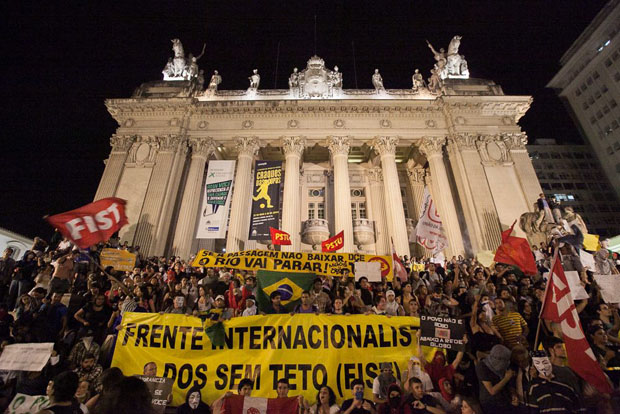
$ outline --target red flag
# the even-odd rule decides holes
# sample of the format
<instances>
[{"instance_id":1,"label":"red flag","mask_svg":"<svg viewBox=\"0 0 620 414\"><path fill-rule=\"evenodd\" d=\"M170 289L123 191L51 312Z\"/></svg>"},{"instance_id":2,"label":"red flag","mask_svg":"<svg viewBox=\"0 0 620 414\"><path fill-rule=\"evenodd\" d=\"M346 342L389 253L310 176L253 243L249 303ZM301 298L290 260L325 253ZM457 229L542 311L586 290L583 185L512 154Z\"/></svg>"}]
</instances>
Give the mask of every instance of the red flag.
<instances>
[{"instance_id":1,"label":"red flag","mask_svg":"<svg viewBox=\"0 0 620 414\"><path fill-rule=\"evenodd\" d=\"M537 268L529 243L527 239L511 236L511 234L516 223L516 220L509 229L502 232L502 243L497 250L494 259L495 262L514 265L520 268L525 274L534 275L537 273Z\"/></svg>"},{"instance_id":2,"label":"red flag","mask_svg":"<svg viewBox=\"0 0 620 414\"><path fill-rule=\"evenodd\" d=\"M270 227L270 231L271 239L273 245L292 245L291 241L290 236L289 234L283 231Z\"/></svg>"},{"instance_id":3,"label":"red flag","mask_svg":"<svg viewBox=\"0 0 620 414\"><path fill-rule=\"evenodd\" d=\"M394 276L397 276L402 282L407 281L407 272L402 262L396 253L395 248L393 241L393 239L391 239L392 255L393 259L394 271Z\"/></svg>"},{"instance_id":4,"label":"red flag","mask_svg":"<svg viewBox=\"0 0 620 414\"><path fill-rule=\"evenodd\" d=\"M231 281L229 285L228 294L228 303L230 308L237 309L238 305L236 297L234 293L235 285L232 281Z\"/></svg>"},{"instance_id":5,"label":"red flag","mask_svg":"<svg viewBox=\"0 0 620 414\"><path fill-rule=\"evenodd\" d=\"M344 244L344 231L342 231L333 237L326 240L321 243L322 252L333 252L338 250L342 248Z\"/></svg>"},{"instance_id":6,"label":"red flag","mask_svg":"<svg viewBox=\"0 0 620 414\"><path fill-rule=\"evenodd\" d=\"M573 300L568 282L560 261L556 252L551 269L548 280L541 312L541 318L559 323L561 328L567 354L569 366L588 383L592 384L601 393L611 393L612 389L599 364L584 334L576 308Z\"/></svg>"},{"instance_id":7,"label":"red flag","mask_svg":"<svg viewBox=\"0 0 620 414\"><path fill-rule=\"evenodd\" d=\"M234 395L229 397L225 398L223 405L222 412L224 414L281 414L288 413L295 414L299 411L298 397L276 398L247 397L238 395Z\"/></svg>"},{"instance_id":8,"label":"red flag","mask_svg":"<svg viewBox=\"0 0 620 414\"><path fill-rule=\"evenodd\" d=\"M85 249L97 243L106 241L116 232L128 223L125 213L125 207L126 201L118 198L111 197L99 200L74 210L45 218L53 227L57 228L60 233L74 242L80 248Z\"/></svg>"}]
</instances>

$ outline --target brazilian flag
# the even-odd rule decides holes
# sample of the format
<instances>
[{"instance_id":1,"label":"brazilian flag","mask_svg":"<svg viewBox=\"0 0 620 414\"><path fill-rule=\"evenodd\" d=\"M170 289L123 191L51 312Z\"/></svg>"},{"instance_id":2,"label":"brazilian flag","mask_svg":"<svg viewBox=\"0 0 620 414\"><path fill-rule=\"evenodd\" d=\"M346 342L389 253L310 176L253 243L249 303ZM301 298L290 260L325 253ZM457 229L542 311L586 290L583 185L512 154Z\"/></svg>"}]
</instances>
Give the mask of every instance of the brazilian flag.
<instances>
[{"instance_id":1,"label":"brazilian flag","mask_svg":"<svg viewBox=\"0 0 620 414\"><path fill-rule=\"evenodd\" d=\"M264 310L268 309L271 303L270 296L272 292L277 291L281 293L281 303L287 311L291 311L299 304L302 292L305 290L310 290L316 277L315 273L290 273L274 271L258 270L256 275L257 277L257 304L260 310Z\"/></svg>"}]
</instances>

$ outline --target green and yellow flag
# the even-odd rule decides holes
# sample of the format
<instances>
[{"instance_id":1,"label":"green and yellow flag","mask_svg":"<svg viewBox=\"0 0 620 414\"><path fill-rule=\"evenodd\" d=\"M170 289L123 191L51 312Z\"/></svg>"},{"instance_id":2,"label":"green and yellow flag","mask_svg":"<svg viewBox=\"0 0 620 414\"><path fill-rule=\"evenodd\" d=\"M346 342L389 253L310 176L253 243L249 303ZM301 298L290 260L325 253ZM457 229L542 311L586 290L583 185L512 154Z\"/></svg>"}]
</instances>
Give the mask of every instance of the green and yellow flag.
<instances>
[{"instance_id":1,"label":"green and yellow flag","mask_svg":"<svg viewBox=\"0 0 620 414\"><path fill-rule=\"evenodd\" d=\"M258 270L256 275L257 277L257 304L259 309L263 311L269 307L271 303L270 296L272 292L277 291L281 293L281 303L287 311L292 311L300 301L301 293L305 290L310 290L316 277L315 273L292 273L262 270Z\"/></svg>"}]
</instances>

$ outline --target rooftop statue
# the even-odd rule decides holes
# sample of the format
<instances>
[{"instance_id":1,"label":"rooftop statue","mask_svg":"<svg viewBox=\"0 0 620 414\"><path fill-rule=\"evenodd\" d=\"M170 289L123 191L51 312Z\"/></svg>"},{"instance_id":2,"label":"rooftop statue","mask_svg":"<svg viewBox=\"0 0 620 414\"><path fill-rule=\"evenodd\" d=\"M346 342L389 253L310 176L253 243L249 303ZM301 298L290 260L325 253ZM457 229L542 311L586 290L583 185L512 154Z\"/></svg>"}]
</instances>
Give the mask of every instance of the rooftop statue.
<instances>
[{"instance_id":1,"label":"rooftop statue","mask_svg":"<svg viewBox=\"0 0 620 414\"><path fill-rule=\"evenodd\" d=\"M419 71L419 69L415 69L414 73L412 76L412 81L413 85L412 88L414 92L418 92L422 89L423 89L427 88L422 75Z\"/></svg>"},{"instance_id":2,"label":"rooftop statue","mask_svg":"<svg viewBox=\"0 0 620 414\"><path fill-rule=\"evenodd\" d=\"M222 82L222 78L219 74L217 70L213 70L215 71L211 77L208 87L208 91L211 93L215 93L219 84Z\"/></svg>"},{"instance_id":3,"label":"rooftop statue","mask_svg":"<svg viewBox=\"0 0 620 414\"><path fill-rule=\"evenodd\" d=\"M379 69L375 69L375 71L373 75L372 76L372 82L374 87L377 92L378 93L385 92L383 81L382 77L379 72Z\"/></svg>"},{"instance_id":4,"label":"rooftop statue","mask_svg":"<svg viewBox=\"0 0 620 414\"><path fill-rule=\"evenodd\" d=\"M342 87L342 75L335 66L333 71L326 68L323 59L317 56L313 56L308 60L306 69L302 70L299 74L298 79L298 97L303 98L326 98L340 95ZM291 76L291 80L295 74L295 71Z\"/></svg>"},{"instance_id":5,"label":"rooftop statue","mask_svg":"<svg viewBox=\"0 0 620 414\"><path fill-rule=\"evenodd\" d=\"M428 46L432 52L437 63L439 79L454 78L461 78L465 79L469 78L469 72L467 62L464 56L459 54L458 51L462 37L457 35L453 37L449 44L447 54L442 47L439 52L435 50L428 40L426 41Z\"/></svg>"},{"instance_id":6,"label":"rooftop statue","mask_svg":"<svg viewBox=\"0 0 620 414\"><path fill-rule=\"evenodd\" d=\"M260 81L260 76L258 73L258 69L253 69L253 74L249 77L248 78L250 82L250 87L249 85L248 91L255 91L258 89Z\"/></svg>"},{"instance_id":7,"label":"rooftop statue","mask_svg":"<svg viewBox=\"0 0 620 414\"><path fill-rule=\"evenodd\" d=\"M292 74L290 75L289 80L289 88L293 96L299 96L299 85L300 73L298 72L298 68L295 67Z\"/></svg>"},{"instance_id":8,"label":"rooftop statue","mask_svg":"<svg viewBox=\"0 0 620 414\"><path fill-rule=\"evenodd\" d=\"M195 57L190 53L186 59L183 46L180 40L175 38L171 40L174 57L170 58L162 71L164 80L194 80L198 79L200 72L197 62L204 54L206 44L204 44L201 54L199 56Z\"/></svg>"}]
</instances>

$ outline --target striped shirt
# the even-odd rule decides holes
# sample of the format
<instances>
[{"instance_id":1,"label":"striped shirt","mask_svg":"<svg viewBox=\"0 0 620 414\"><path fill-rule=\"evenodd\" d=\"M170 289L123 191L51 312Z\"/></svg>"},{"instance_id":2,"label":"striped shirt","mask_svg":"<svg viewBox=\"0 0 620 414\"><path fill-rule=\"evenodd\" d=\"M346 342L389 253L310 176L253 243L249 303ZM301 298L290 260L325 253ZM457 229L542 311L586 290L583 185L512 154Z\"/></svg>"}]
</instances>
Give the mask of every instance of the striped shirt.
<instances>
[{"instance_id":1,"label":"striped shirt","mask_svg":"<svg viewBox=\"0 0 620 414\"><path fill-rule=\"evenodd\" d=\"M506 346L512 348L518 344L517 338L522 335L523 329L527 324L523 317L518 312L509 312L505 315L498 315L494 316L493 321L494 326L497 328L503 339Z\"/></svg>"},{"instance_id":2,"label":"striped shirt","mask_svg":"<svg viewBox=\"0 0 620 414\"><path fill-rule=\"evenodd\" d=\"M528 393L529 399L528 407L535 413L551 413L555 414L570 413L577 413L581 411L579 402L574 390L565 384L554 381L549 381L538 378L533 380Z\"/></svg>"}]
</instances>

